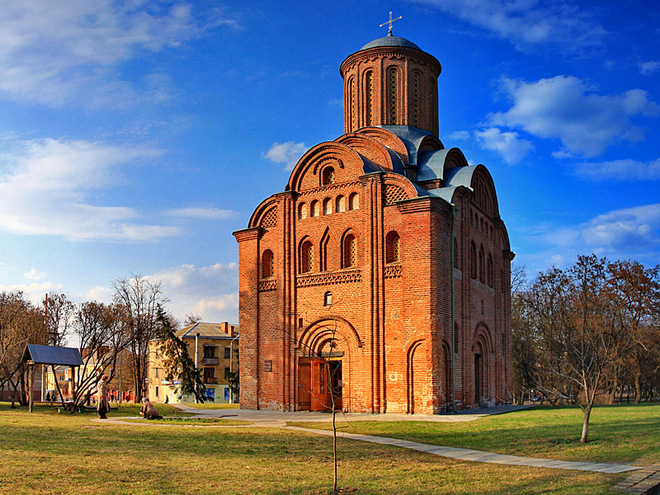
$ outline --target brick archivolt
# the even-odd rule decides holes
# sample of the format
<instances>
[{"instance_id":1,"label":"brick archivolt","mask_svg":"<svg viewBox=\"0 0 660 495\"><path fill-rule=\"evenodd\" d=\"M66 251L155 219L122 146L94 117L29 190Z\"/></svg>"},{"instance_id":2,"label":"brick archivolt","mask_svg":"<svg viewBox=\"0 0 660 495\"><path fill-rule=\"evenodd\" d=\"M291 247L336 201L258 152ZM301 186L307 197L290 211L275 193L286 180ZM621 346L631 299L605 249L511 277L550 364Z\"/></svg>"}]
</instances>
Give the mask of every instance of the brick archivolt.
<instances>
[{"instance_id":1,"label":"brick archivolt","mask_svg":"<svg viewBox=\"0 0 660 495\"><path fill-rule=\"evenodd\" d=\"M363 344L354 326L347 320L338 316L331 316L331 317L320 319L308 325L301 333L297 341L297 346L303 355L318 355L323 344L329 339L334 339L339 341L340 345L350 353L359 348L362 348Z\"/></svg>"}]
</instances>

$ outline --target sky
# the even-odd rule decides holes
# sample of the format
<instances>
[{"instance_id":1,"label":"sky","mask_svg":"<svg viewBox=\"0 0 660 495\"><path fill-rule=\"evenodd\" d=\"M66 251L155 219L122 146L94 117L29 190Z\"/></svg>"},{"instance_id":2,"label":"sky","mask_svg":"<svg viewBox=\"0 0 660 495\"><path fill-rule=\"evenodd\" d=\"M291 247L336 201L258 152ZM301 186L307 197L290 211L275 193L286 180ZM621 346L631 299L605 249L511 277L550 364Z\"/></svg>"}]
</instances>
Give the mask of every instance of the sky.
<instances>
[{"instance_id":1,"label":"sky","mask_svg":"<svg viewBox=\"0 0 660 495\"><path fill-rule=\"evenodd\" d=\"M459 147L471 164L485 164L494 178L502 218L507 226L516 264L525 266L529 277L553 266L569 267L579 254L593 253L613 259L634 259L652 267L660 262L660 10L656 1L510 0L276 1L4 0L0 15L0 291L21 291L36 303L48 292L66 293L73 301L112 302L113 280L138 275L161 281L168 309L180 319L194 314L206 321L238 321L238 248L232 232L246 227L253 209L265 198L284 189L292 167L308 148L343 134L343 82L338 72L342 61L371 40L387 35L388 12L403 18L394 23L394 35L407 38L438 59L443 68L439 81L440 138L446 148Z\"/></svg>"}]
</instances>

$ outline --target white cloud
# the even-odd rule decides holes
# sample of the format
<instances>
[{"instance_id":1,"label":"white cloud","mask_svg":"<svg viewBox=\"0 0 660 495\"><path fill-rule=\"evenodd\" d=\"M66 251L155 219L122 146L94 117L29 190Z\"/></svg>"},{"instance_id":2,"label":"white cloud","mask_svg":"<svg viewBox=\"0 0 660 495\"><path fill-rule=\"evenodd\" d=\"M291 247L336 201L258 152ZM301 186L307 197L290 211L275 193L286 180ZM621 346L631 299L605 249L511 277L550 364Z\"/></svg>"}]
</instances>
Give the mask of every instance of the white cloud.
<instances>
[{"instance_id":1,"label":"white cloud","mask_svg":"<svg viewBox=\"0 0 660 495\"><path fill-rule=\"evenodd\" d=\"M309 148L305 143L296 143L292 141L281 143L274 143L268 151L264 155L267 159L275 163L281 163L286 164L286 170L292 170L296 163Z\"/></svg>"},{"instance_id":2,"label":"white cloud","mask_svg":"<svg viewBox=\"0 0 660 495\"><path fill-rule=\"evenodd\" d=\"M631 254L656 250L660 245L660 203L631 208L616 210L602 214L582 224L570 227L561 228L547 233L545 237L548 242L559 246L576 248L583 253L592 252L605 254L612 253L627 258Z\"/></svg>"},{"instance_id":3,"label":"white cloud","mask_svg":"<svg viewBox=\"0 0 660 495\"><path fill-rule=\"evenodd\" d=\"M645 138L643 129L633 124L630 117L642 115L653 116L660 112L660 106L649 100L645 91L638 89L632 89L620 95L598 95L594 87L573 76L558 76L533 82L526 82L507 79L503 79L503 86L514 104L508 111L489 115L491 124L520 129L537 137L548 139L559 139L564 147L562 151L592 156L600 155L609 146L620 140L636 142Z\"/></svg>"},{"instance_id":4,"label":"white cloud","mask_svg":"<svg viewBox=\"0 0 660 495\"><path fill-rule=\"evenodd\" d=\"M208 208L191 207L187 208L183 208L168 211L168 215L179 217L209 220L218 220L230 218L237 214L235 211L229 210L225 210L214 208Z\"/></svg>"},{"instance_id":5,"label":"white cloud","mask_svg":"<svg viewBox=\"0 0 660 495\"><path fill-rule=\"evenodd\" d=\"M157 52L166 47L174 47L201 34L208 25L223 23L218 19L201 22L194 16L192 4L177 2L173 6L144 1L118 2L110 0L69 0L54 4L49 0L5 0L0 11L0 92L16 100L36 102L51 106L57 106L71 102L83 102L88 105L115 105L130 98L135 89L129 83L121 82L120 64L137 56L144 51ZM144 83L146 93L153 92L159 98L163 97L162 89L166 87L161 80L154 89L154 81L149 75Z\"/></svg>"},{"instance_id":6,"label":"white cloud","mask_svg":"<svg viewBox=\"0 0 660 495\"><path fill-rule=\"evenodd\" d=\"M30 271L23 274L23 277L28 280L40 280L44 278L45 278L46 274L45 272L39 272L34 268L33 267Z\"/></svg>"},{"instance_id":7,"label":"white cloud","mask_svg":"<svg viewBox=\"0 0 660 495\"><path fill-rule=\"evenodd\" d=\"M22 292L29 301L36 305L40 304L45 294L53 291L58 292L62 292L62 285L47 281L42 282L35 282L24 284L0 284L0 292L14 292L18 291Z\"/></svg>"},{"instance_id":8,"label":"white cloud","mask_svg":"<svg viewBox=\"0 0 660 495\"><path fill-rule=\"evenodd\" d=\"M119 167L137 160L149 160L161 154L160 150L117 147L86 141L60 141L52 139L45 139L19 143L13 153L0 154L0 228L19 234L61 236L73 240L101 239L131 241L147 241L177 235L179 231L175 227L138 224L138 211L124 206L97 206L88 203L93 192L114 185Z\"/></svg>"},{"instance_id":9,"label":"white cloud","mask_svg":"<svg viewBox=\"0 0 660 495\"><path fill-rule=\"evenodd\" d=\"M447 138L451 140L458 140L465 141L471 139L471 135L469 131L463 130L459 131L455 131L447 135Z\"/></svg>"},{"instance_id":10,"label":"white cloud","mask_svg":"<svg viewBox=\"0 0 660 495\"><path fill-rule=\"evenodd\" d=\"M649 75L654 73L660 70L660 61L652 61L644 62L639 64L640 73L644 75Z\"/></svg>"},{"instance_id":11,"label":"white cloud","mask_svg":"<svg viewBox=\"0 0 660 495\"><path fill-rule=\"evenodd\" d=\"M591 47L599 46L607 33L598 22L594 21L589 11L577 8L568 2L542 2L535 0L415 0L419 3L432 6L477 26L487 29L501 38L508 40L520 49L526 49L530 46L541 44L561 45L565 50L578 50Z\"/></svg>"},{"instance_id":12,"label":"white cloud","mask_svg":"<svg viewBox=\"0 0 660 495\"><path fill-rule=\"evenodd\" d=\"M101 302L106 304L110 304L113 300L114 290L110 287L96 286L91 289L85 294L85 299L90 301L94 301Z\"/></svg>"},{"instance_id":13,"label":"white cloud","mask_svg":"<svg viewBox=\"0 0 660 495\"><path fill-rule=\"evenodd\" d=\"M511 164L519 163L533 148L532 142L520 138L518 132L503 132L497 128L493 127L474 132L475 138L482 148L497 152L502 156L506 163Z\"/></svg>"},{"instance_id":14,"label":"white cloud","mask_svg":"<svg viewBox=\"0 0 660 495\"><path fill-rule=\"evenodd\" d=\"M199 315L206 321L216 322L227 321L234 323L238 323L238 265L234 263L225 264L217 263L213 265L198 268L193 265L188 264L170 268L150 275L149 279L161 281L164 294L171 300L166 306L178 319L183 320L189 314Z\"/></svg>"},{"instance_id":15,"label":"white cloud","mask_svg":"<svg viewBox=\"0 0 660 495\"><path fill-rule=\"evenodd\" d=\"M586 179L599 181L604 180L630 181L651 180L656 180L660 179L660 159L653 160L648 162L642 162L631 159L624 159L598 163L584 163L577 166L575 170L576 175Z\"/></svg>"}]
</instances>

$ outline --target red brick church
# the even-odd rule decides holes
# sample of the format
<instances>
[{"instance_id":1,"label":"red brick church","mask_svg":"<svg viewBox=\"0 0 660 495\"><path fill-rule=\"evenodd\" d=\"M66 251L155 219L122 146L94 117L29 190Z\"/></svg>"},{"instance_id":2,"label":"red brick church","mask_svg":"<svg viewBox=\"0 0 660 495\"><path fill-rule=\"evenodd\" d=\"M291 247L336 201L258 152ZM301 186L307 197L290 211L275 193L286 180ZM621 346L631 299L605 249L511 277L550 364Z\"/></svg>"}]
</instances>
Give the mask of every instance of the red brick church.
<instances>
[{"instance_id":1,"label":"red brick church","mask_svg":"<svg viewBox=\"0 0 660 495\"><path fill-rule=\"evenodd\" d=\"M459 148L445 148L438 136L438 77L442 69L439 61L410 41L391 35L372 41L344 60L339 69L344 81L345 133L333 141L316 145L298 161L283 192L273 194L256 208L247 228L234 233L239 244L240 312L241 408L294 411L329 409L334 396L336 406L352 412L433 414L505 403L510 400L510 262L513 258L491 175L483 165L469 165Z\"/></svg>"}]
</instances>

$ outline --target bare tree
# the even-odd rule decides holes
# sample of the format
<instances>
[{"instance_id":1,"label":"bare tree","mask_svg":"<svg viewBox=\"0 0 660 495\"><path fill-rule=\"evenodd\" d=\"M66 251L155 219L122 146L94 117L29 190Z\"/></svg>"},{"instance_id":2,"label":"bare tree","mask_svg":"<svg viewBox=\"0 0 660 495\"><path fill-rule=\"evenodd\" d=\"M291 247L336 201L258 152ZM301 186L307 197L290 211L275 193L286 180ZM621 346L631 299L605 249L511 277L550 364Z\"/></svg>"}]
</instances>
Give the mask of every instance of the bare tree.
<instances>
[{"instance_id":1,"label":"bare tree","mask_svg":"<svg viewBox=\"0 0 660 495\"><path fill-rule=\"evenodd\" d=\"M47 335L44 323L43 313L23 297L23 292L1 292L0 297L0 390L7 384L13 390L12 401L17 400L20 404L25 404L27 400L27 390L25 378L25 369L21 362L22 355L27 344L45 344Z\"/></svg>"},{"instance_id":2,"label":"bare tree","mask_svg":"<svg viewBox=\"0 0 660 495\"><path fill-rule=\"evenodd\" d=\"M629 342L624 328L612 320L605 287L607 278L606 260L591 256L579 256L576 264L566 271L555 268L539 275L529 292L529 302L534 324L539 335L539 351L537 365L539 387L546 393L570 400L579 406L583 413L582 444L588 441L589 420L597 396L602 393L611 364L620 354L626 352Z\"/></svg>"},{"instance_id":3,"label":"bare tree","mask_svg":"<svg viewBox=\"0 0 660 495\"><path fill-rule=\"evenodd\" d=\"M124 307L126 311L126 323L129 335L129 348L132 354L134 380L136 391L136 400L140 400L146 389L145 387L148 370L149 356L149 342L158 336L157 312L159 307L167 301L161 290L161 283L138 275L133 275L129 278L120 278L112 283L115 290L114 299L115 303Z\"/></svg>"},{"instance_id":4,"label":"bare tree","mask_svg":"<svg viewBox=\"0 0 660 495\"><path fill-rule=\"evenodd\" d=\"M66 342L68 334L73 318L75 310L75 305L69 300L65 294L59 294L52 292L45 295L43 303L43 307L46 327L48 334L48 345L55 346L63 346Z\"/></svg>"},{"instance_id":5,"label":"bare tree","mask_svg":"<svg viewBox=\"0 0 660 495\"><path fill-rule=\"evenodd\" d=\"M108 305L95 302L85 302L80 305L75 314L73 330L79 341L80 352L83 357L83 366L77 376L73 403L74 408L85 402L90 393L94 391L101 376L106 375L112 380L116 372L119 355L130 346L130 334L128 330L126 309L122 306L114 304Z\"/></svg>"},{"instance_id":6,"label":"bare tree","mask_svg":"<svg viewBox=\"0 0 660 495\"><path fill-rule=\"evenodd\" d=\"M607 264L608 278L605 290L605 296L609 304L609 319L617 328L620 333L626 333L631 342L629 354L621 353L614 361L618 368L612 378L612 388L616 389L619 383L619 376L626 367L633 380L635 391L635 403L642 401L642 387L645 382L652 382L660 370L660 339L654 314L660 306L660 266L647 268L635 261L616 261Z\"/></svg>"}]
</instances>

